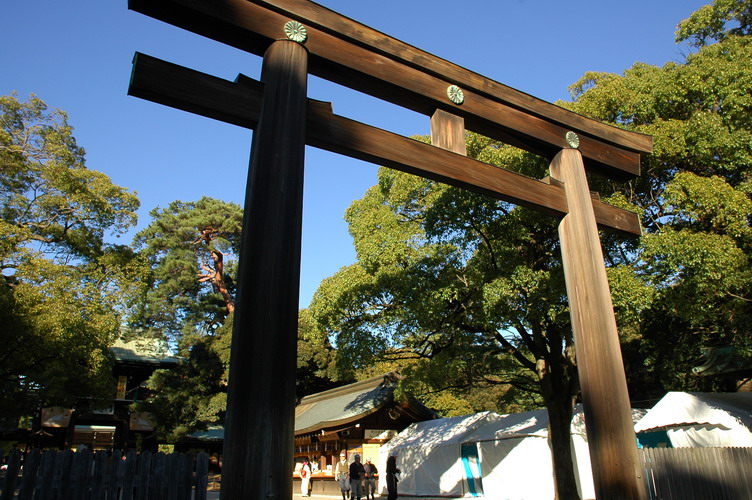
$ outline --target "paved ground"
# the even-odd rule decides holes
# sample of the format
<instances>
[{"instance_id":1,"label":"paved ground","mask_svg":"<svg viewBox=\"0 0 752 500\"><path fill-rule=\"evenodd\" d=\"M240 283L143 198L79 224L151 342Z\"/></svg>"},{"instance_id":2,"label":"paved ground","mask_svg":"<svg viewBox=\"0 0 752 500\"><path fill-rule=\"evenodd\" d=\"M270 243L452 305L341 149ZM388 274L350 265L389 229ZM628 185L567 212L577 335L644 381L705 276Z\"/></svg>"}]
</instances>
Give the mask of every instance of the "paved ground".
<instances>
[{"instance_id":1,"label":"paved ground","mask_svg":"<svg viewBox=\"0 0 752 500\"><path fill-rule=\"evenodd\" d=\"M323 500L332 500L341 499L341 495L312 495L309 497L304 497L299 494L294 493L292 499L293 500L314 500L318 499ZM209 491L207 494L207 500L219 500L219 491ZM380 497L376 496L377 499L387 497Z\"/></svg>"},{"instance_id":2,"label":"paved ground","mask_svg":"<svg viewBox=\"0 0 752 500\"><path fill-rule=\"evenodd\" d=\"M332 500L341 499L341 495L318 495L314 494L309 497L304 497L299 494L293 494L293 500L303 500L312 499L310 500L320 499L324 500L325 499Z\"/></svg>"},{"instance_id":3,"label":"paved ground","mask_svg":"<svg viewBox=\"0 0 752 500\"><path fill-rule=\"evenodd\" d=\"M326 499L333 500L337 499L342 500L341 494L317 494L319 495L314 494L309 497L304 497L294 491L293 496L293 500L304 500L309 498L313 500L318 499ZM386 493L382 496L376 493L375 500L386 500L387 498ZM419 500L432 500L434 499L428 498L422 498ZM364 495L361 500L366 500ZM406 498L404 497L398 497L401 498Z\"/></svg>"}]
</instances>

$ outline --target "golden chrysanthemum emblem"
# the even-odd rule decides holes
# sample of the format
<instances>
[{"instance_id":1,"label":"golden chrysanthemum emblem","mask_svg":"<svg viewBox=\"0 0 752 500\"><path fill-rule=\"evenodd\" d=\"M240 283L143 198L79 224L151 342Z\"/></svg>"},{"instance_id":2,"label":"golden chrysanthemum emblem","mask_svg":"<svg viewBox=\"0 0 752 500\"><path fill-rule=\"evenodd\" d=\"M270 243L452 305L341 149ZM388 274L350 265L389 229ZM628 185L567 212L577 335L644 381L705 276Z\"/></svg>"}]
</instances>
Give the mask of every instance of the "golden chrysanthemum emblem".
<instances>
[{"instance_id":1,"label":"golden chrysanthemum emblem","mask_svg":"<svg viewBox=\"0 0 752 500\"><path fill-rule=\"evenodd\" d=\"M284 26L284 31L287 38L291 40L299 43L303 43L307 38L307 31L304 25L296 21L288 21Z\"/></svg>"},{"instance_id":2,"label":"golden chrysanthemum emblem","mask_svg":"<svg viewBox=\"0 0 752 500\"><path fill-rule=\"evenodd\" d=\"M452 85L447 88L447 95L450 101L458 105L464 103L464 93L461 88L455 85Z\"/></svg>"},{"instance_id":3,"label":"golden chrysanthemum emblem","mask_svg":"<svg viewBox=\"0 0 752 500\"><path fill-rule=\"evenodd\" d=\"M579 147L580 141L578 136L575 132L571 131L568 131L565 136L565 138L568 144L571 148L576 149Z\"/></svg>"}]
</instances>

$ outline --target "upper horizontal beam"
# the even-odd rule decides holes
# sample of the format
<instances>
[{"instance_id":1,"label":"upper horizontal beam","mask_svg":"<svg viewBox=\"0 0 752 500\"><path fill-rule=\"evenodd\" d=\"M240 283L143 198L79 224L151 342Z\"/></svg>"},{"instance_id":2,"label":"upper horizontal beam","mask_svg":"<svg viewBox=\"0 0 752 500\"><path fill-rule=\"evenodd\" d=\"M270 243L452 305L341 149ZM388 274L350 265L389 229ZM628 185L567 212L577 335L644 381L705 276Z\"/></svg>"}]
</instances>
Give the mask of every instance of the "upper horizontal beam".
<instances>
[{"instance_id":1,"label":"upper horizontal beam","mask_svg":"<svg viewBox=\"0 0 752 500\"><path fill-rule=\"evenodd\" d=\"M307 0L129 0L129 8L260 56L275 39L286 38L282 26L292 18L306 25L308 38L305 44L310 53L309 71L313 74L429 116L440 108L464 118L468 129L550 158L568 146L564 135L570 130L579 134L581 151L588 167L610 176L623 178L639 175L640 154L652 151L652 139L648 136L623 130L586 118L493 81L381 33ZM457 105L447 99L446 88L453 84L461 87L465 95L464 103Z\"/></svg>"},{"instance_id":2,"label":"upper horizontal beam","mask_svg":"<svg viewBox=\"0 0 752 500\"><path fill-rule=\"evenodd\" d=\"M344 155L426 177L506 201L561 216L569 212L563 188L555 183L549 184L436 147L333 114L330 104L309 100L307 112L306 142L310 145ZM252 129L258 122L263 91L263 83L241 75L234 83L170 63L142 54L136 54L128 94L180 109ZM604 228L627 234L640 235L639 221L636 214L593 200L593 205L597 222Z\"/></svg>"},{"instance_id":3,"label":"upper horizontal beam","mask_svg":"<svg viewBox=\"0 0 752 500\"><path fill-rule=\"evenodd\" d=\"M304 22L357 44L361 44L401 62L437 77L449 80L454 80L457 84L535 115L548 117L563 126L576 129L637 152L649 152L653 149L651 136L623 130L585 117L495 81L380 32L325 7L308 0L251 0L261 5L266 5L273 9Z\"/></svg>"}]
</instances>

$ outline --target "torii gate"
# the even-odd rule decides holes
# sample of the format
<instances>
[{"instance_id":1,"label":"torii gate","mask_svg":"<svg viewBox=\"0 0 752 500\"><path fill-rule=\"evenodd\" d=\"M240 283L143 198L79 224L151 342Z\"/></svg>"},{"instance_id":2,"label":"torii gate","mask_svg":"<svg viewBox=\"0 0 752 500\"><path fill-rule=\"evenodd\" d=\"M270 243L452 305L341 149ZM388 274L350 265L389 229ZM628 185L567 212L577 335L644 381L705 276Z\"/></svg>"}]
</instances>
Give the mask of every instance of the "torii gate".
<instances>
[{"instance_id":1,"label":"torii gate","mask_svg":"<svg viewBox=\"0 0 752 500\"><path fill-rule=\"evenodd\" d=\"M639 175L640 154L652 151L652 137L621 130L583 117L493 81L385 35L307 0L129 0L129 8L265 58L260 83L242 75L230 82L136 53L129 94L255 130L252 142L239 266L238 291L232 342L221 496L225 499L290 499L292 491L296 345L305 144L430 178L561 217L559 231L596 494L599 499L645 499L646 491L638 456L620 347L597 225L631 236L641 233L637 215L602 203L590 195L584 167L620 180ZM315 75L430 116L432 146L332 114L331 105L306 99L307 73ZM465 157L465 128L549 158L551 177L542 182Z\"/></svg>"}]
</instances>

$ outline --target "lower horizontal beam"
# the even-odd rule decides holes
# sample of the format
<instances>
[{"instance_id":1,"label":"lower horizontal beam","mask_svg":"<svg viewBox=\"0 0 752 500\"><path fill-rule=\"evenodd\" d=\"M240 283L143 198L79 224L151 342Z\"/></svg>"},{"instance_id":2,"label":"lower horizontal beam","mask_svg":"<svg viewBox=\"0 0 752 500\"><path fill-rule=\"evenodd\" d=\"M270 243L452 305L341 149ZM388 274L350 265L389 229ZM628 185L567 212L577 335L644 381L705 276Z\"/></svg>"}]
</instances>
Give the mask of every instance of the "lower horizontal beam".
<instances>
[{"instance_id":1,"label":"lower horizontal beam","mask_svg":"<svg viewBox=\"0 0 752 500\"><path fill-rule=\"evenodd\" d=\"M330 104L308 99L306 144L319 148L410 173L562 217L568 213L566 196L561 186L550 184L371 126L333 114ZM253 129L258 123L263 92L262 83L240 74L234 83L145 55L136 53L128 94L226 122ZM598 224L603 228L630 235L640 235L639 219L634 213L593 200L593 206Z\"/></svg>"}]
</instances>

